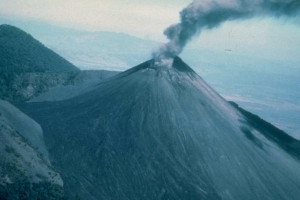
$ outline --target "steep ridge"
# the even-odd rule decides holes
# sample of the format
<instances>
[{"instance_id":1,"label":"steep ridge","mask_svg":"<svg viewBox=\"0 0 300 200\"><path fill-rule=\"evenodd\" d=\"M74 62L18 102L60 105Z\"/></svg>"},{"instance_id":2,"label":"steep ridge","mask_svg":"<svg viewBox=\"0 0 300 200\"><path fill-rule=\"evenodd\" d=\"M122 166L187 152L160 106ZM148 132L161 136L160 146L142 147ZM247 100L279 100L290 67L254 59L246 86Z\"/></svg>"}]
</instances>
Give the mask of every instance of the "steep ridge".
<instances>
[{"instance_id":1,"label":"steep ridge","mask_svg":"<svg viewBox=\"0 0 300 200\"><path fill-rule=\"evenodd\" d=\"M64 84L69 84L73 77L80 73L80 70L72 64L54 52L35 39L29 34L16 27L4 24L0 26L0 98L4 100L16 100L23 101L31 99L46 91L51 87Z\"/></svg>"},{"instance_id":2,"label":"steep ridge","mask_svg":"<svg viewBox=\"0 0 300 200\"><path fill-rule=\"evenodd\" d=\"M88 199L246 199L297 199L300 195L300 182L299 141L289 137L295 148L289 148L289 143L284 143L288 149L283 148L276 134L272 135L273 126L259 126L263 121L253 119L226 101L211 88L189 67L180 58L176 57L173 64L172 68L155 68L153 59L104 81L93 91L66 101L43 103L15 104L39 123L45 131L45 138L52 162L58 169L64 181L64 188L69 195L76 193Z\"/></svg>"},{"instance_id":3,"label":"steep ridge","mask_svg":"<svg viewBox=\"0 0 300 200\"><path fill-rule=\"evenodd\" d=\"M65 99L76 96L90 90L103 79L117 73L103 70L91 71L81 71L63 58L46 47L27 33L14 26L6 25L0 25L0 99L10 101L26 101L30 100L39 101L48 101Z\"/></svg>"},{"instance_id":4,"label":"steep ridge","mask_svg":"<svg viewBox=\"0 0 300 200\"><path fill-rule=\"evenodd\" d=\"M0 72L11 72L15 73L26 72L43 72L47 71L56 72L70 72L79 71L79 69L51 50L46 47L34 38L29 34L16 27L4 24L5 25L0 25L0 55L1 53L0 62Z\"/></svg>"}]
</instances>

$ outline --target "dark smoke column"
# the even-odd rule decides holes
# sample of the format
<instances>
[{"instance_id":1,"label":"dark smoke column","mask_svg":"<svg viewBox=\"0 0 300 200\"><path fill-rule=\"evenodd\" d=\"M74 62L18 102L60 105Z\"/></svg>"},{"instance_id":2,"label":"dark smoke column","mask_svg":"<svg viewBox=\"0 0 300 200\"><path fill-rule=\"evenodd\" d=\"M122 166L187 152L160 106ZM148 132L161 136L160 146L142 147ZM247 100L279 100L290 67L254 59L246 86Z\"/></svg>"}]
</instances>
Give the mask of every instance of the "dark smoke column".
<instances>
[{"instance_id":1,"label":"dark smoke column","mask_svg":"<svg viewBox=\"0 0 300 200\"><path fill-rule=\"evenodd\" d=\"M274 17L287 16L291 17L297 15L300 9L300 0L195 0L180 12L180 23L172 25L165 30L164 33L169 40L169 42L161 46L155 51L153 53L153 58L156 60L155 65L161 67L171 67L174 57L180 54L185 46L196 34L200 34L202 29L211 29L217 27L225 21L244 19L257 16L270 16Z\"/></svg>"}]
</instances>

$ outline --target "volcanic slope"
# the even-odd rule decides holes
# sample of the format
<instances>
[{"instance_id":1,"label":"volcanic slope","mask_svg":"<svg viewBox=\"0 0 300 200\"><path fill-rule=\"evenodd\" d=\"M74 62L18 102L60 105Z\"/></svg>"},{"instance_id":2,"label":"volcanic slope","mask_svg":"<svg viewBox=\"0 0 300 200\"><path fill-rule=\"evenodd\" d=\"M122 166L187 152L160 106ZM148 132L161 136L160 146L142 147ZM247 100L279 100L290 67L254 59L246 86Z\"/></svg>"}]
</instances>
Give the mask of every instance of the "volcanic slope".
<instances>
[{"instance_id":1,"label":"volcanic slope","mask_svg":"<svg viewBox=\"0 0 300 200\"><path fill-rule=\"evenodd\" d=\"M58 102L19 104L18 106L41 125L45 133L45 138L52 162L59 171L63 179L66 192L71 195L75 193L88 199L207 199L242 199L247 200L260 199L265 200L298 199L300 195L300 146L298 141L255 116L227 102L212 89L188 66L177 56L171 69L155 67L153 59L104 81L93 91L69 100Z\"/></svg>"}]
</instances>

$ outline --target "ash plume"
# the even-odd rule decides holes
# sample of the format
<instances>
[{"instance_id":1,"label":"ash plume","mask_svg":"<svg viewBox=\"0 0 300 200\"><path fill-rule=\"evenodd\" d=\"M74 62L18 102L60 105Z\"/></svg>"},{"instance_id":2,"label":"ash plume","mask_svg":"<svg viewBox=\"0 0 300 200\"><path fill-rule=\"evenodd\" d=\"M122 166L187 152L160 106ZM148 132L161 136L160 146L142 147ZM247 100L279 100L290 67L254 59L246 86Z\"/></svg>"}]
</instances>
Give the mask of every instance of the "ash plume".
<instances>
[{"instance_id":1,"label":"ash plume","mask_svg":"<svg viewBox=\"0 0 300 200\"><path fill-rule=\"evenodd\" d=\"M244 19L261 16L282 17L280 16L292 17L298 14L300 10L300 0L195 0L180 12L180 22L169 27L164 31L164 35L170 40L153 52L153 57L155 60L155 65L168 67L172 66L173 58L181 53L186 44L196 35L200 34L201 30L216 28L224 22L227 21Z\"/></svg>"}]
</instances>

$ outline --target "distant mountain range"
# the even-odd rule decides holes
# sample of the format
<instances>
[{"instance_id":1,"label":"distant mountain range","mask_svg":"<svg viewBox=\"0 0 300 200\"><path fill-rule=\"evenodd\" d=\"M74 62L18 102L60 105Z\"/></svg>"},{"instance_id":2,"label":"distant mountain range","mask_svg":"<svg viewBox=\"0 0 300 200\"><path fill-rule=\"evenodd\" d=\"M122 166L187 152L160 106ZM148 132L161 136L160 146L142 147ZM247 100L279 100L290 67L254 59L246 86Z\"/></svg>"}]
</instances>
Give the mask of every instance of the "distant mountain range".
<instances>
[{"instance_id":1,"label":"distant mountain range","mask_svg":"<svg viewBox=\"0 0 300 200\"><path fill-rule=\"evenodd\" d=\"M158 42L137 38L124 33L104 32L105 31L93 32L83 31L51 26L42 26L38 29L30 27L27 28L23 23L22 27L26 28L27 31L34 34L34 37L43 42L43 44L52 49L56 52L81 69L101 69L120 70L124 70L136 65L145 60L150 58L152 49L158 46Z\"/></svg>"},{"instance_id":2,"label":"distant mountain range","mask_svg":"<svg viewBox=\"0 0 300 200\"><path fill-rule=\"evenodd\" d=\"M45 34L41 37L45 43L47 45L71 62L82 69L101 69L120 70L124 70L136 65L145 60L150 58L152 49L158 46L158 43L153 41L141 39L121 33L105 32L97 32L71 31L66 35L69 37L65 37L66 33L60 34L53 34L59 37L51 35Z\"/></svg>"}]
</instances>

